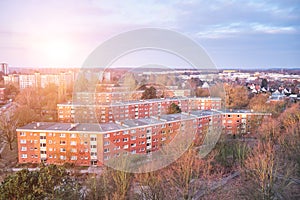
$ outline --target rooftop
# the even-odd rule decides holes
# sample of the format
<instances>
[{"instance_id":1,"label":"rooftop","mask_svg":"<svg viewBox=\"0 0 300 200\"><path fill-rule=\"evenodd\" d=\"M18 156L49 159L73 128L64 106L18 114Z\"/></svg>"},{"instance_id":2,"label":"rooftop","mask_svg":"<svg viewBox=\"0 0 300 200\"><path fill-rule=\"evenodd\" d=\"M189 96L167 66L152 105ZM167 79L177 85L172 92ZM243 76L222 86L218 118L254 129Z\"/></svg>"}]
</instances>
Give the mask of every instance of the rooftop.
<instances>
[{"instance_id":1,"label":"rooftop","mask_svg":"<svg viewBox=\"0 0 300 200\"><path fill-rule=\"evenodd\" d=\"M191 119L195 119L195 117L187 114L185 113L179 113L175 114L171 114L163 115L159 118L168 122L173 121L182 120Z\"/></svg>"}]
</instances>

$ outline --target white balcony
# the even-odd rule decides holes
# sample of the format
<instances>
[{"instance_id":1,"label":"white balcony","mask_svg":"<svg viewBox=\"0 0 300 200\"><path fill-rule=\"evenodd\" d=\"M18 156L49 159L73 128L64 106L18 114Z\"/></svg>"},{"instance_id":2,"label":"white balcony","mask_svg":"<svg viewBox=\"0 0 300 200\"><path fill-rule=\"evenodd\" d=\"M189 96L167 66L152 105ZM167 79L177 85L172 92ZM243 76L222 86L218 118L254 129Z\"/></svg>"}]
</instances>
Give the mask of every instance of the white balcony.
<instances>
[{"instance_id":1,"label":"white balcony","mask_svg":"<svg viewBox=\"0 0 300 200\"><path fill-rule=\"evenodd\" d=\"M46 147L40 147L40 151L46 151Z\"/></svg>"},{"instance_id":2,"label":"white balcony","mask_svg":"<svg viewBox=\"0 0 300 200\"><path fill-rule=\"evenodd\" d=\"M91 160L97 160L97 156L91 156Z\"/></svg>"},{"instance_id":3,"label":"white balcony","mask_svg":"<svg viewBox=\"0 0 300 200\"><path fill-rule=\"evenodd\" d=\"M47 158L47 154L41 154L41 159L46 159Z\"/></svg>"},{"instance_id":4,"label":"white balcony","mask_svg":"<svg viewBox=\"0 0 300 200\"><path fill-rule=\"evenodd\" d=\"M40 139L40 143L46 143L46 139Z\"/></svg>"}]
</instances>

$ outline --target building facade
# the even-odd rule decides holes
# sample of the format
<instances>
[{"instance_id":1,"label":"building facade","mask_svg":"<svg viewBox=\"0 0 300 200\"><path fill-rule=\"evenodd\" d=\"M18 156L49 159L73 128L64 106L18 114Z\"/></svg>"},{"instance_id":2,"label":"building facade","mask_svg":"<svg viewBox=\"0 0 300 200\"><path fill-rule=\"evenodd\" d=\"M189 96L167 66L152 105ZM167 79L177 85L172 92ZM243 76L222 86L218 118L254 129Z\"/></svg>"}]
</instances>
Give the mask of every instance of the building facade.
<instances>
[{"instance_id":1,"label":"building facade","mask_svg":"<svg viewBox=\"0 0 300 200\"><path fill-rule=\"evenodd\" d=\"M1 71L4 75L8 75L9 72L8 65L7 63L0 63L0 73Z\"/></svg>"},{"instance_id":2,"label":"building facade","mask_svg":"<svg viewBox=\"0 0 300 200\"><path fill-rule=\"evenodd\" d=\"M179 106L182 112L188 112L192 110L200 110L221 109L221 98L200 98L192 97L194 98L184 97L179 97L175 98L155 99L140 100L138 101L131 101L108 103L89 104L85 101L81 101L85 103L77 103L57 104L58 118L59 122L71 122L100 123L104 123L118 121L128 119L138 119L167 114L170 105L174 103Z\"/></svg>"},{"instance_id":3,"label":"building facade","mask_svg":"<svg viewBox=\"0 0 300 200\"><path fill-rule=\"evenodd\" d=\"M169 143L173 141L175 137L185 131L190 134L193 140L198 136L202 137L209 128L214 126L220 128L222 122L220 113L215 111L196 111L192 113L188 113L165 115L159 117L155 117L120 121L115 123L93 124L54 123L44 122L32 123L17 129L19 163L40 163L42 162L56 164L61 164L67 162L85 166L95 165L100 166L112 159L127 155L133 155L137 154L150 155Z\"/></svg>"},{"instance_id":4,"label":"building facade","mask_svg":"<svg viewBox=\"0 0 300 200\"><path fill-rule=\"evenodd\" d=\"M256 130L261 124L264 120L266 120L271 117L271 113L265 113L255 112L248 110L225 110L227 111L222 111L223 116L222 117L222 122L225 133L234 135L241 134L248 134Z\"/></svg>"}]
</instances>

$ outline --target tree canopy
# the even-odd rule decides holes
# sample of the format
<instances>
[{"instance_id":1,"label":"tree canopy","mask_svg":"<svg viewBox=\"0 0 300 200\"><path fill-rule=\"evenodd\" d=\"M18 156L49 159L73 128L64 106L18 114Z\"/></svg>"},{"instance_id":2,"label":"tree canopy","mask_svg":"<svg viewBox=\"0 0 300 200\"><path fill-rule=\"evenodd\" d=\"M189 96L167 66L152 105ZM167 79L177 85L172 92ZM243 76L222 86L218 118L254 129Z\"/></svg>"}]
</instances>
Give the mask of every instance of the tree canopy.
<instances>
[{"instance_id":1,"label":"tree canopy","mask_svg":"<svg viewBox=\"0 0 300 200\"><path fill-rule=\"evenodd\" d=\"M144 92L143 93L141 98L144 99L152 99L157 98L156 89L155 87L151 86L150 88L146 88Z\"/></svg>"},{"instance_id":2,"label":"tree canopy","mask_svg":"<svg viewBox=\"0 0 300 200\"><path fill-rule=\"evenodd\" d=\"M180 108L177 104L173 103L168 107L168 114L170 114L181 113L181 109Z\"/></svg>"},{"instance_id":3,"label":"tree canopy","mask_svg":"<svg viewBox=\"0 0 300 200\"><path fill-rule=\"evenodd\" d=\"M27 170L29 169L24 169L14 174L7 176L4 180L0 186L0 199L36 199L79 199L80 197L79 191L75 190L79 186L73 181L66 170L63 166L49 165L47 166L41 166L40 170L32 171Z\"/></svg>"}]
</instances>

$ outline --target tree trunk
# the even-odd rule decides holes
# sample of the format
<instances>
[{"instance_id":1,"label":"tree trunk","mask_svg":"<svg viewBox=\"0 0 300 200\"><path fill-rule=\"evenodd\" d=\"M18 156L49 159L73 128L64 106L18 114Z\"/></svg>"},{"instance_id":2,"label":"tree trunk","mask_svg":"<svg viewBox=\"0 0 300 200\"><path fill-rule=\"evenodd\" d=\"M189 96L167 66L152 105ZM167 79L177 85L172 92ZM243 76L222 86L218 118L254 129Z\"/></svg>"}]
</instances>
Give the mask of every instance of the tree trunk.
<instances>
[{"instance_id":1,"label":"tree trunk","mask_svg":"<svg viewBox=\"0 0 300 200\"><path fill-rule=\"evenodd\" d=\"M9 142L9 148L12 152L13 149L12 144L12 142Z\"/></svg>"}]
</instances>

